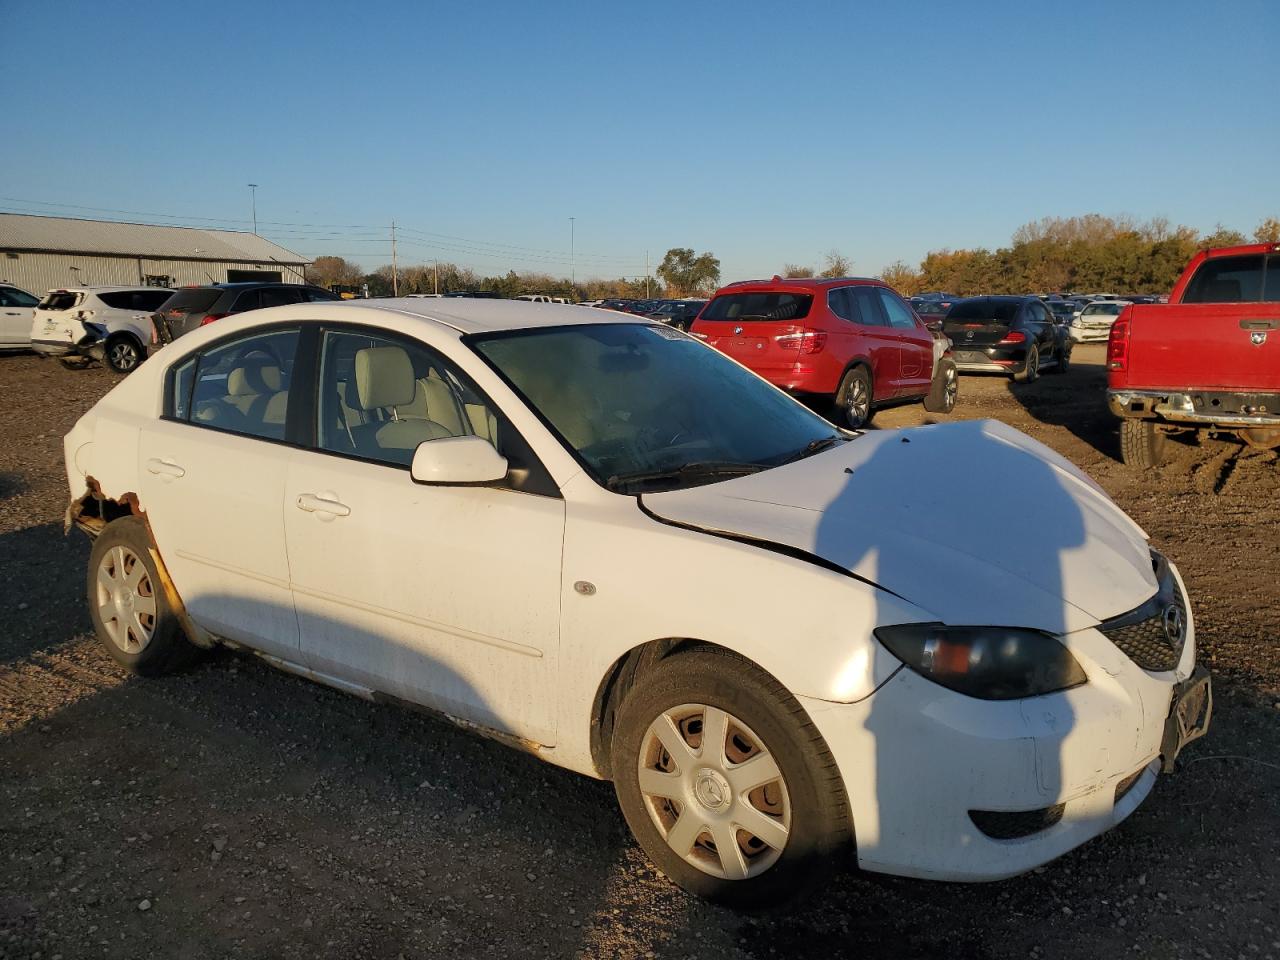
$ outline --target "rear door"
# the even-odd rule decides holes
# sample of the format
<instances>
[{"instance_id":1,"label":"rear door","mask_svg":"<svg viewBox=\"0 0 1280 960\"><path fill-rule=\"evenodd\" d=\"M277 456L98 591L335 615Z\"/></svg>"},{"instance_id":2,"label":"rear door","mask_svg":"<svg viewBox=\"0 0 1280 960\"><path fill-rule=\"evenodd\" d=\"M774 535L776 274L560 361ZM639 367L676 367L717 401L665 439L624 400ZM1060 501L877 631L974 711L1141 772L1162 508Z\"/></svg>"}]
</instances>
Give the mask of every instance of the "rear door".
<instances>
[{"instance_id":1,"label":"rear door","mask_svg":"<svg viewBox=\"0 0 1280 960\"><path fill-rule=\"evenodd\" d=\"M707 342L763 377L777 381L789 377L800 357L805 328L804 321L812 308L813 294L806 292L754 290L726 294L716 297L699 317L699 331L706 335Z\"/></svg>"},{"instance_id":2,"label":"rear door","mask_svg":"<svg viewBox=\"0 0 1280 960\"><path fill-rule=\"evenodd\" d=\"M1280 391L1280 254L1208 258L1188 285L1180 305L1139 305L1128 308L1130 347L1128 353L1128 385L1143 388L1199 388L1269 392Z\"/></svg>"},{"instance_id":3,"label":"rear door","mask_svg":"<svg viewBox=\"0 0 1280 960\"><path fill-rule=\"evenodd\" d=\"M856 341L844 355L867 357L871 366L873 379L872 394L874 399L891 398L901 393L901 342L891 327L877 288L868 284L834 289L828 297L833 312L850 323L851 334Z\"/></svg>"}]
</instances>

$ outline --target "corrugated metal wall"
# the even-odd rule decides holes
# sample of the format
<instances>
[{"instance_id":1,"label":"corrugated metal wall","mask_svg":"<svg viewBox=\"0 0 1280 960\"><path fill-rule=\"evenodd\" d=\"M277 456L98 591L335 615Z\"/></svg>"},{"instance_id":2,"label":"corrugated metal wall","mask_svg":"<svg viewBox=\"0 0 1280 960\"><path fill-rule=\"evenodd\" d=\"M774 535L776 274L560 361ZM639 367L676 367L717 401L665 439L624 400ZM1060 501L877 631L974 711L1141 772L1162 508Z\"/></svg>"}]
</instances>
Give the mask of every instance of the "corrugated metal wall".
<instances>
[{"instance_id":1,"label":"corrugated metal wall","mask_svg":"<svg viewBox=\"0 0 1280 960\"><path fill-rule=\"evenodd\" d=\"M50 289L80 285L131 285L143 283L146 275L169 276L172 286L226 282L228 269L243 270L280 270L284 282L303 282L303 271L299 265L168 260L131 257L85 256L63 254L0 251L0 281L11 283L40 296Z\"/></svg>"}]
</instances>

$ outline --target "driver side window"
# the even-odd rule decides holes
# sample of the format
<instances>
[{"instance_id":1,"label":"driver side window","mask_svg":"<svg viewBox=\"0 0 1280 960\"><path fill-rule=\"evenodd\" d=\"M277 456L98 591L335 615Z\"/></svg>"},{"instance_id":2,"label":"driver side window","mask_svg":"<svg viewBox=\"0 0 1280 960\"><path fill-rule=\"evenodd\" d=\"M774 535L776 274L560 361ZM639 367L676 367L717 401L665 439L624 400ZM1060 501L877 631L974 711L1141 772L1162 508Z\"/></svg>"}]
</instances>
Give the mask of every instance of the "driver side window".
<instances>
[{"instance_id":1,"label":"driver side window","mask_svg":"<svg viewBox=\"0 0 1280 960\"><path fill-rule=\"evenodd\" d=\"M194 424L243 435L273 440L284 440L290 381L295 362L299 338L298 329L270 331L221 344L190 359L171 371L167 415Z\"/></svg>"}]
</instances>

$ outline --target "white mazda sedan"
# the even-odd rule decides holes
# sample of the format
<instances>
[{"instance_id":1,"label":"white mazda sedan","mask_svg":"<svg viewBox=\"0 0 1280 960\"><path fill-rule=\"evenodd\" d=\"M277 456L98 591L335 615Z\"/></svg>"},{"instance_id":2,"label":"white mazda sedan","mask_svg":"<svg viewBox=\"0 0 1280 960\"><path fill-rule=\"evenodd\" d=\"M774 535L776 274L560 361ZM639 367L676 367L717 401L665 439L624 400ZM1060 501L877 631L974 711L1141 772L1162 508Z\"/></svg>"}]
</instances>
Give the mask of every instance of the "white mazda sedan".
<instances>
[{"instance_id":1,"label":"white mazda sedan","mask_svg":"<svg viewBox=\"0 0 1280 960\"><path fill-rule=\"evenodd\" d=\"M666 875L696 894L740 905L774 903L815 880L846 851L866 870L958 881L1003 878L1043 864L1124 820L1209 721L1209 676L1196 665L1192 616L1178 572L1095 484L1057 454L1000 423L982 421L856 434L838 430L722 354L665 325L575 306L489 300L402 300L281 307L218 321L163 349L87 413L64 440L73 522L95 539L86 583L92 619L110 655L139 674L160 674L216 643L254 652L278 667L364 697L419 704L588 776L613 780L623 814L645 852Z\"/></svg>"}]
</instances>

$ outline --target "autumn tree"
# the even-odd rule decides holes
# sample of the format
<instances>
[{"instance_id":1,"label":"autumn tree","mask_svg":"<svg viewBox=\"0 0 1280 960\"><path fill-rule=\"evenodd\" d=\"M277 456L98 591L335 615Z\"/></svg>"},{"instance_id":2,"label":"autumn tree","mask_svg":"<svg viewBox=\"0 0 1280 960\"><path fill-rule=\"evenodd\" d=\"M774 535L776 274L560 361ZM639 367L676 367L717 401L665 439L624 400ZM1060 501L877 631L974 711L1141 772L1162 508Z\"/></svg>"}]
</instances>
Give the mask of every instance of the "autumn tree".
<instances>
[{"instance_id":1,"label":"autumn tree","mask_svg":"<svg viewBox=\"0 0 1280 960\"><path fill-rule=\"evenodd\" d=\"M782 276L786 278L812 278L814 275L814 268L788 263L783 266Z\"/></svg>"},{"instance_id":2,"label":"autumn tree","mask_svg":"<svg viewBox=\"0 0 1280 960\"><path fill-rule=\"evenodd\" d=\"M1254 233L1254 241L1260 243L1280 243L1280 218L1272 217L1262 220Z\"/></svg>"},{"instance_id":3,"label":"autumn tree","mask_svg":"<svg viewBox=\"0 0 1280 960\"><path fill-rule=\"evenodd\" d=\"M364 271L355 264L339 256L320 256L306 269L307 281L326 288L334 284L351 285L361 283Z\"/></svg>"},{"instance_id":4,"label":"autumn tree","mask_svg":"<svg viewBox=\"0 0 1280 960\"><path fill-rule=\"evenodd\" d=\"M921 272L902 261L898 260L884 268L880 276L885 283L904 296L910 296L923 291L921 284Z\"/></svg>"},{"instance_id":5,"label":"autumn tree","mask_svg":"<svg viewBox=\"0 0 1280 960\"><path fill-rule=\"evenodd\" d=\"M696 256L692 248L673 248L668 250L656 271L668 288L669 295L684 296L712 293L719 284L720 276L720 261L707 251Z\"/></svg>"},{"instance_id":6,"label":"autumn tree","mask_svg":"<svg viewBox=\"0 0 1280 960\"><path fill-rule=\"evenodd\" d=\"M851 274L853 266L852 261L833 248L824 255L823 266L819 276L826 278L832 278L845 277Z\"/></svg>"},{"instance_id":7,"label":"autumn tree","mask_svg":"<svg viewBox=\"0 0 1280 960\"><path fill-rule=\"evenodd\" d=\"M1212 248L1236 246L1241 245L1247 242L1244 234L1236 230L1228 228L1219 222L1213 232L1201 238L1201 246L1205 248Z\"/></svg>"}]
</instances>

